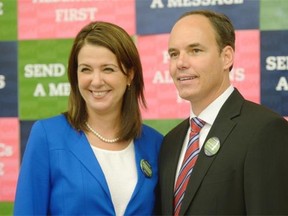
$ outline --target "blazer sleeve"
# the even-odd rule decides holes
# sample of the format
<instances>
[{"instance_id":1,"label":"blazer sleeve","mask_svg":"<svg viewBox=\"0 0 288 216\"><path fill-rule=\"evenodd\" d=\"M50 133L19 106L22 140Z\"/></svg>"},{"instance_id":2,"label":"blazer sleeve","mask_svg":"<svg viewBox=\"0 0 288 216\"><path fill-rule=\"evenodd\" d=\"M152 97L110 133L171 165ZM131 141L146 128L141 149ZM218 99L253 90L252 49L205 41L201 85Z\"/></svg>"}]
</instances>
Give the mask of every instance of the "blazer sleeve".
<instances>
[{"instance_id":1,"label":"blazer sleeve","mask_svg":"<svg viewBox=\"0 0 288 216\"><path fill-rule=\"evenodd\" d=\"M245 178L244 186L247 214L255 214L266 215L270 214L279 215L288 215L288 202L287 204L288 196L288 124L286 120L278 118L269 122L265 125L255 135L255 137L258 141L253 144L248 151L245 163L245 167L244 180Z\"/></svg>"},{"instance_id":2,"label":"blazer sleeve","mask_svg":"<svg viewBox=\"0 0 288 216\"><path fill-rule=\"evenodd\" d=\"M37 121L32 127L23 158L21 165L17 186L15 199L14 206L14 215L47 215L48 211L49 199L49 190L50 186L49 177L49 150L47 144L46 134L44 129L41 123L41 121Z\"/></svg>"}]
</instances>

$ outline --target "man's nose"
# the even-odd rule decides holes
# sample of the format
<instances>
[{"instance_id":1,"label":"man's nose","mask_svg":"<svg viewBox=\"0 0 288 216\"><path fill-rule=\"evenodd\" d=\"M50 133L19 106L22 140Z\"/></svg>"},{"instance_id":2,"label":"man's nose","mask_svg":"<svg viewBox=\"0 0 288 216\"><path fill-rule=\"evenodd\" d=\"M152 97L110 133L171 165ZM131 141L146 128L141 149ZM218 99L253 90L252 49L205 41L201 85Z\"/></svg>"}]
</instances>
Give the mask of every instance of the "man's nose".
<instances>
[{"instance_id":1,"label":"man's nose","mask_svg":"<svg viewBox=\"0 0 288 216\"><path fill-rule=\"evenodd\" d=\"M176 64L178 69L180 69L187 68L189 63L188 61L188 57L186 53L185 55L184 51L183 53L180 53L177 60Z\"/></svg>"}]
</instances>

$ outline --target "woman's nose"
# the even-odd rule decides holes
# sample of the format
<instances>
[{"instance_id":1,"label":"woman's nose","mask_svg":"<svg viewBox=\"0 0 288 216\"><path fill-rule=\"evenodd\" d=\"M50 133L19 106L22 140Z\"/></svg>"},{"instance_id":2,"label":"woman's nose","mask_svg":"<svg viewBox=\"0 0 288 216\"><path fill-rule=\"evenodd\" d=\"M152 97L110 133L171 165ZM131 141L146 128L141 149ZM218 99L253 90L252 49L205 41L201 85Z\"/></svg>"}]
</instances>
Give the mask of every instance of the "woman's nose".
<instances>
[{"instance_id":1,"label":"woman's nose","mask_svg":"<svg viewBox=\"0 0 288 216\"><path fill-rule=\"evenodd\" d=\"M91 83L94 84L99 84L103 83L103 78L101 74L102 73L98 71L94 71L91 78Z\"/></svg>"}]
</instances>

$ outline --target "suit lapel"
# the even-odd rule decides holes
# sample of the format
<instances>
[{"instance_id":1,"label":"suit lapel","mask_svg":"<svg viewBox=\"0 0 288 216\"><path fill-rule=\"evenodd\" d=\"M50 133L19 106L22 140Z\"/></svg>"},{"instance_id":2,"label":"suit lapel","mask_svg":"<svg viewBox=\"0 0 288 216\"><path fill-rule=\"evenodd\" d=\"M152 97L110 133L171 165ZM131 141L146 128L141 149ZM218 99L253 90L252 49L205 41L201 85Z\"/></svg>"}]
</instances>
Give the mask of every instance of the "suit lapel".
<instances>
[{"instance_id":1,"label":"suit lapel","mask_svg":"<svg viewBox=\"0 0 288 216\"><path fill-rule=\"evenodd\" d=\"M69 137L68 147L69 147L71 151L74 155L80 162L91 174L98 182L101 186L107 195L107 196L111 197L110 194L109 190L104 174L98 161L96 158L94 153L84 133L81 130L79 133L75 133L75 131L73 131Z\"/></svg>"},{"instance_id":2,"label":"suit lapel","mask_svg":"<svg viewBox=\"0 0 288 216\"><path fill-rule=\"evenodd\" d=\"M204 152L204 147L205 143L209 138L214 137L218 137L220 141L220 152L224 145L225 145L225 141L228 136L236 125L236 122L232 120L232 119L240 114L240 110L244 100L240 93L235 89L234 91L222 107L217 117L214 122L206 139L200 153L193 171L190 178L185 194L184 200L183 200L180 212L181 215L184 215L195 196L195 195L211 165L218 154L210 157L206 156Z\"/></svg>"},{"instance_id":3,"label":"suit lapel","mask_svg":"<svg viewBox=\"0 0 288 216\"><path fill-rule=\"evenodd\" d=\"M141 139L134 139L135 157L137 173L137 177L138 177L137 183L133 192L131 199L131 201L136 197L142 187L143 184L145 179L146 178L141 169L140 163L142 159L146 159L147 161L147 158L144 151L141 148Z\"/></svg>"},{"instance_id":4,"label":"suit lapel","mask_svg":"<svg viewBox=\"0 0 288 216\"><path fill-rule=\"evenodd\" d=\"M174 133L170 136L169 137L166 144L166 152L164 152L160 153L166 157L161 160L164 160L167 165L162 169L168 169L164 172L166 176L160 176L162 180L161 181L161 186L165 189L161 190L166 194L162 195L162 197L163 202L165 202L164 206L168 207L170 208L165 210L169 215L173 215L173 209L174 193L175 175L176 177L177 166L179 159L180 154L185 137L189 126L189 119L186 119L178 126L175 129Z\"/></svg>"}]
</instances>

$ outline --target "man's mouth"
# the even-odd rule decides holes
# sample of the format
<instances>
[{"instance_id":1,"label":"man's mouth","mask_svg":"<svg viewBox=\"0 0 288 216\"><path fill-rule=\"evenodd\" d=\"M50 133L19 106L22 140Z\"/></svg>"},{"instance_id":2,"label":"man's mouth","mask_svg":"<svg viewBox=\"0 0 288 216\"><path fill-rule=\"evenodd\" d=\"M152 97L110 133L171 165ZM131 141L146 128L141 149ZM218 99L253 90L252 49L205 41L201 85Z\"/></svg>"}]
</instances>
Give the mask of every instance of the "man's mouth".
<instances>
[{"instance_id":1,"label":"man's mouth","mask_svg":"<svg viewBox=\"0 0 288 216\"><path fill-rule=\"evenodd\" d=\"M180 77L176 79L179 81L181 81L192 80L198 77L199 76L189 76L185 77Z\"/></svg>"}]
</instances>

